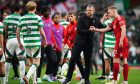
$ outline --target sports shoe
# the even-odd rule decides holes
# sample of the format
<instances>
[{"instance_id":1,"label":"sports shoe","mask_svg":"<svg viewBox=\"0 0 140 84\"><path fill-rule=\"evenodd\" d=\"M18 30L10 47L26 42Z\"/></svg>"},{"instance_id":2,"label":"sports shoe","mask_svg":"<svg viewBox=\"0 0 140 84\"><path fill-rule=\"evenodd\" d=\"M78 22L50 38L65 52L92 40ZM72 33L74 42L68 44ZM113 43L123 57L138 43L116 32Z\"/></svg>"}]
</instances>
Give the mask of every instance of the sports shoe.
<instances>
[{"instance_id":1,"label":"sports shoe","mask_svg":"<svg viewBox=\"0 0 140 84\"><path fill-rule=\"evenodd\" d=\"M84 84L91 84L90 80L86 80Z\"/></svg>"},{"instance_id":2,"label":"sports shoe","mask_svg":"<svg viewBox=\"0 0 140 84\"><path fill-rule=\"evenodd\" d=\"M23 79L25 83L25 84L29 84L28 78L25 76L24 75Z\"/></svg>"},{"instance_id":3,"label":"sports shoe","mask_svg":"<svg viewBox=\"0 0 140 84\"><path fill-rule=\"evenodd\" d=\"M120 84L128 84L128 81L124 81Z\"/></svg>"},{"instance_id":4,"label":"sports shoe","mask_svg":"<svg viewBox=\"0 0 140 84\"><path fill-rule=\"evenodd\" d=\"M118 81L111 80L113 81L106 83L104 84L118 84Z\"/></svg>"},{"instance_id":5,"label":"sports shoe","mask_svg":"<svg viewBox=\"0 0 140 84\"><path fill-rule=\"evenodd\" d=\"M52 81L56 81L57 79L57 77L52 77L54 76L50 77Z\"/></svg>"},{"instance_id":6,"label":"sports shoe","mask_svg":"<svg viewBox=\"0 0 140 84\"><path fill-rule=\"evenodd\" d=\"M105 80L107 78L104 76L100 76L96 79L101 80Z\"/></svg>"},{"instance_id":7,"label":"sports shoe","mask_svg":"<svg viewBox=\"0 0 140 84\"><path fill-rule=\"evenodd\" d=\"M77 84L85 84L85 80L83 79L81 79L80 82L76 83Z\"/></svg>"},{"instance_id":8,"label":"sports shoe","mask_svg":"<svg viewBox=\"0 0 140 84\"><path fill-rule=\"evenodd\" d=\"M19 76L14 75L11 79L16 79L14 80L19 79Z\"/></svg>"},{"instance_id":9,"label":"sports shoe","mask_svg":"<svg viewBox=\"0 0 140 84\"><path fill-rule=\"evenodd\" d=\"M42 78L37 78L37 83L43 83L41 79Z\"/></svg>"},{"instance_id":10,"label":"sports shoe","mask_svg":"<svg viewBox=\"0 0 140 84\"><path fill-rule=\"evenodd\" d=\"M70 81L70 79L65 79L63 83L62 81L62 84L70 84L71 79Z\"/></svg>"},{"instance_id":11,"label":"sports shoe","mask_svg":"<svg viewBox=\"0 0 140 84\"><path fill-rule=\"evenodd\" d=\"M52 82L53 82L50 77L50 75L47 75L45 74L42 79L45 81Z\"/></svg>"}]
</instances>

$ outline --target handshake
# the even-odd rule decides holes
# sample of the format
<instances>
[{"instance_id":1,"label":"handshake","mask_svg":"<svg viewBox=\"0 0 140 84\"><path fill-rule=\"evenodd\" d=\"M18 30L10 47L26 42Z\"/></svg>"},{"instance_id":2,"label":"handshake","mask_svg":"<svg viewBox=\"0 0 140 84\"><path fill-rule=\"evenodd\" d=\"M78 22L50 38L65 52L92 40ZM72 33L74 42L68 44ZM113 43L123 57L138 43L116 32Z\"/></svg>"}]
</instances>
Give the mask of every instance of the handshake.
<instances>
[{"instance_id":1,"label":"handshake","mask_svg":"<svg viewBox=\"0 0 140 84\"><path fill-rule=\"evenodd\" d=\"M93 32L97 29L93 26L90 26L89 30Z\"/></svg>"}]
</instances>

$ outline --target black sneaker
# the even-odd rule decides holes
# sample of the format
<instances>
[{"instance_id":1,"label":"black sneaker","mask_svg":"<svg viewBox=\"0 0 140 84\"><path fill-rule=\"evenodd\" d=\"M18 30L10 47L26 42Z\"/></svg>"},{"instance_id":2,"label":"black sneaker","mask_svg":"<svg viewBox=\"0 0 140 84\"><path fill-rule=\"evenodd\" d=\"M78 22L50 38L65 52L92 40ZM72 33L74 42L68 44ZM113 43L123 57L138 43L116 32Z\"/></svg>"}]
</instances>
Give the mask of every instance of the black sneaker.
<instances>
[{"instance_id":1,"label":"black sneaker","mask_svg":"<svg viewBox=\"0 0 140 84\"><path fill-rule=\"evenodd\" d=\"M65 79L65 81L61 83L64 84L69 84L71 80L69 79Z\"/></svg>"},{"instance_id":2,"label":"black sneaker","mask_svg":"<svg viewBox=\"0 0 140 84\"><path fill-rule=\"evenodd\" d=\"M101 80L105 80L107 78L104 76L100 76L96 79Z\"/></svg>"},{"instance_id":3,"label":"black sneaker","mask_svg":"<svg viewBox=\"0 0 140 84\"><path fill-rule=\"evenodd\" d=\"M90 80L86 80L85 83L86 84L91 84Z\"/></svg>"}]
</instances>

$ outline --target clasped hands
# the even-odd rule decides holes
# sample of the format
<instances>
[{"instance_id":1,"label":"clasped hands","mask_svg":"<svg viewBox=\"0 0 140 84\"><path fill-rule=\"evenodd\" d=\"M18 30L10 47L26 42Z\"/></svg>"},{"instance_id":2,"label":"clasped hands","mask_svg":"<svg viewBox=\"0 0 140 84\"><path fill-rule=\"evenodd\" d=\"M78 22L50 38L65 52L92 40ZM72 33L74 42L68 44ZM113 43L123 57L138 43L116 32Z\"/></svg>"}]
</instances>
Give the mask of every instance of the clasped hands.
<instances>
[{"instance_id":1,"label":"clasped hands","mask_svg":"<svg viewBox=\"0 0 140 84\"><path fill-rule=\"evenodd\" d=\"M89 30L93 32L95 31L93 30L97 29L93 26L90 26Z\"/></svg>"}]
</instances>

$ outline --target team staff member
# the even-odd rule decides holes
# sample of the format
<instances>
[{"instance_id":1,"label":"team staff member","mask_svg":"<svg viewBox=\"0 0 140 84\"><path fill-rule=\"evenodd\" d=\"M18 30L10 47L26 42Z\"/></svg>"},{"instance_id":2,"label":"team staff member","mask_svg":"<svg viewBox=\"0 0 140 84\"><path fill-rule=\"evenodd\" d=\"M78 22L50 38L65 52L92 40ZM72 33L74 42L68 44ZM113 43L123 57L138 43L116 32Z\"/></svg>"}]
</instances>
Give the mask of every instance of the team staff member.
<instances>
[{"instance_id":1,"label":"team staff member","mask_svg":"<svg viewBox=\"0 0 140 84\"><path fill-rule=\"evenodd\" d=\"M72 49L72 55L70 59L69 67L67 75L65 81L61 84L66 84L70 82L72 77L73 72L75 67L75 65L78 61L79 59L80 61L80 55L82 51L84 52L85 66L85 71L83 68L79 68L80 69L81 74L83 79L79 82L81 83L90 84L89 76L90 74L90 68L92 53L92 49L94 44L93 41L94 43L93 39L94 33L93 34L90 30L89 32L90 26L103 27L103 26L97 17L94 16L95 9L93 5L88 5L86 9L86 15L83 16L79 18L77 26L77 35L75 41L74 47ZM81 64L77 64L78 66L79 67L81 66Z\"/></svg>"}]
</instances>

